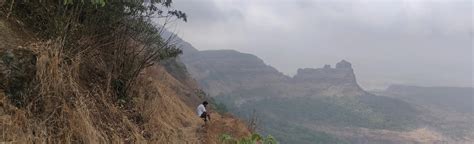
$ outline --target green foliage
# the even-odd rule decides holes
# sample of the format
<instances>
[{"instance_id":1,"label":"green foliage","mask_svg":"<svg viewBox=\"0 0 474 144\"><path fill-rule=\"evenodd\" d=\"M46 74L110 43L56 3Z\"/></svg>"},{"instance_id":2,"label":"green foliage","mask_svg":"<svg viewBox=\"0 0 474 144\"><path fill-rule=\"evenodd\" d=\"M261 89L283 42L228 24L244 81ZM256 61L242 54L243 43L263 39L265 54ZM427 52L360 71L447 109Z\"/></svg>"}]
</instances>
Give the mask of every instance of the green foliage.
<instances>
[{"instance_id":1,"label":"green foliage","mask_svg":"<svg viewBox=\"0 0 474 144\"><path fill-rule=\"evenodd\" d=\"M46 39L53 39L60 38L64 40L66 47L72 47L77 49L78 41L87 36L93 37L99 40L103 43L108 43L112 42L109 36L114 35L118 35L114 38L120 38L121 34L128 36L122 38L129 38L155 48L161 52L157 57L160 58L172 57L181 52L174 48L161 49L157 49L166 41L160 37L161 30L153 24L152 19L162 18L166 19L174 17L186 21L186 14L180 11L170 8L172 0L89 0L66 0L62 1L52 0L35 1L23 0L8 0L3 6L3 10L7 10L14 16L20 20L40 36Z\"/></svg>"},{"instance_id":2,"label":"green foliage","mask_svg":"<svg viewBox=\"0 0 474 144\"><path fill-rule=\"evenodd\" d=\"M222 134L220 138L219 138L222 143L225 144L230 144L237 143L237 142L232 136L227 134L223 134L223 136Z\"/></svg>"},{"instance_id":3,"label":"green foliage","mask_svg":"<svg viewBox=\"0 0 474 144\"><path fill-rule=\"evenodd\" d=\"M220 140L223 144L276 144L278 143L276 139L273 136L269 135L267 137L263 137L260 135L256 133L255 133L250 136L239 139L236 139L231 136L232 135L225 134L221 135Z\"/></svg>"},{"instance_id":4,"label":"green foliage","mask_svg":"<svg viewBox=\"0 0 474 144\"><path fill-rule=\"evenodd\" d=\"M93 4L104 6L106 4L106 0L91 0L89 1ZM67 5L73 4L74 0L64 0L64 4ZM81 0L82 3L84 3L84 0Z\"/></svg>"}]
</instances>

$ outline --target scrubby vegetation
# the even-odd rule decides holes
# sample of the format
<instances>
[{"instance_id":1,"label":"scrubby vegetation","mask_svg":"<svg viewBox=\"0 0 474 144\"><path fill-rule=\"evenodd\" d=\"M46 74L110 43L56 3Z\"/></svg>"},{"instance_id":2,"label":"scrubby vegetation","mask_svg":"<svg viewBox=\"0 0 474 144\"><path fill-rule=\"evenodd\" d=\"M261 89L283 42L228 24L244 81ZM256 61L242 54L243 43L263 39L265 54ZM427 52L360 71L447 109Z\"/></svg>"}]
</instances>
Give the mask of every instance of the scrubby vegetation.
<instances>
[{"instance_id":1,"label":"scrubby vegetation","mask_svg":"<svg viewBox=\"0 0 474 144\"><path fill-rule=\"evenodd\" d=\"M220 138L221 142L224 144L277 144L277 141L272 137L274 136L269 135L266 137L262 137L261 135L257 134L252 134L251 136L238 139L233 138L232 136L227 134L223 134Z\"/></svg>"},{"instance_id":2,"label":"scrubby vegetation","mask_svg":"<svg viewBox=\"0 0 474 144\"><path fill-rule=\"evenodd\" d=\"M149 140L166 142L172 138L164 137L176 132L169 127L163 127L156 123L156 117L158 106L158 101L171 103L184 112L188 112L185 106L180 103L174 103L178 99L168 96L160 96L161 89L152 81L143 77L144 70L166 59L175 57L182 52L170 44L168 40L160 35L163 25L158 25L155 21L167 21L177 19L186 20L186 15L182 12L171 8L171 0L132 0L128 1L80 0L46 0L40 1L18 0L7 0L0 3L0 17L2 21L8 21L9 25L16 25L25 34L20 47L8 47L1 50L0 75L0 102L1 110L9 117L1 117L2 136L0 141L26 143L102 143L127 142L138 143ZM182 115L170 118L162 118L165 122ZM151 133L158 130L164 133Z\"/></svg>"},{"instance_id":3,"label":"scrubby vegetation","mask_svg":"<svg viewBox=\"0 0 474 144\"><path fill-rule=\"evenodd\" d=\"M143 69L154 64L160 60L176 56L182 52L168 43L166 39L160 36L160 29L152 22L153 18L169 18L173 16L186 20L185 14L177 10L163 11L171 6L171 1L157 1L153 0L146 3L142 1L92 1L76 1L72 0L60 1L32 1L12 0L5 3L3 9L8 15L17 19L38 36L43 39L42 43L36 44L40 53L43 52L47 58L55 57L58 69L69 69L75 65L79 66L77 76L87 87L109 87L114 91L113 96L117 99L127 99L134 81ZM13 95L18 106L28 103L32 97Z\"/></svg>"}]
</instances>

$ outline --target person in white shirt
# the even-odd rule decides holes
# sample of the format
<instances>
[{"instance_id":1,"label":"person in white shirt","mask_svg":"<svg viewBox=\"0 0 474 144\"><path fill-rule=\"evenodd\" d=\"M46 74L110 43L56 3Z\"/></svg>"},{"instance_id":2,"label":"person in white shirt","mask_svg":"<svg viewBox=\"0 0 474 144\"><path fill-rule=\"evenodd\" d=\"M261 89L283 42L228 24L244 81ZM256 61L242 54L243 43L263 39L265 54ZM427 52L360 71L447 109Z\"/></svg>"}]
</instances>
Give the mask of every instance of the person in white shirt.
<instances>
[{"instance_id":1,"label":"person in white shirt","mask_svg":"<svg viewBox=\"0 0 474 144\"><path fill-rule=\"evenodd\" d=\"M204 120L206 123L209 119L210 122L210 116L206 110L206 108L208 104L208 103L209 102L205 101L197 107L197 112L198 116Z\"/></svg>"}]
</instances>

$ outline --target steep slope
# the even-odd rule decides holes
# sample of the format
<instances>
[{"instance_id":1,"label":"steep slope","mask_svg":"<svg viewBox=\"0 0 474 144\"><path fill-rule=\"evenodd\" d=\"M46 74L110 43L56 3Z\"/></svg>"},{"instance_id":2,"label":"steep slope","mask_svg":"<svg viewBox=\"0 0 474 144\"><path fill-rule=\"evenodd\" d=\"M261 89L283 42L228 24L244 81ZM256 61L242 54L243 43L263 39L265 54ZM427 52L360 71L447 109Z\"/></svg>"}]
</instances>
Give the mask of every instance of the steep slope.
<instances>
[{"instance_id":1,"label":"steep slope","mask_svg":"<svg viewBox=\"0 0 474 144\"><path fill-rule=\"evenodd\" d=\"M238 52L233 50L215 50L194 52L188 55L186 49L182 58L192 76L197 80L204 90L210 94L210 96L215 96L228 93L239 90L250 90L280 83L280 82L288 79L289 78L270 66L264 64L262 60L255 56Z\"/></svg>"},{"instance_id":2,"label":"steep slope","mask_svg":"<svg viewBox=\"0 0 474 144\"><path fill-rule=\"evenodd\" d=\"M194 107L207 98L200 93L194 82L188 75L184 67L179 67L180 63L171 59L148 68L141 72L135 85L132 89L133 97L116 101L111 100L110 95L106 95L110 89L102 89L98 86L92 87L85 86L75 77L62 78L61 75L68 75L55 67L54 63L58 58L51 49L55 45L37 39L31 34L21 28L18 23L7 21L2 18L0 20L0 124L1 131L0 136L0 142L13 143L174 143L178 144L185 143L205 143L217 144L219 135L226 133L238 137L249 135L249 131L243 122L231 116L222 116L217 113L212 113L214 119L208 128L202 129L203 122L195 114ZM15 99L16 93L27 93L28 81L42 80L47 78L52 81L40 81L38 87L58 90L50 93L64 93L65 96L51 94L51 97L39 97L35 103L20 104ZM71 68L68 73L77 75L79 69ZM49 133L51 130L58 133ZM27 105L22 107L17 105Z\"/></svg>"},{"instance_id":3,"label":"steep slope","mask_svg":"<svg viewBox=\"0 0 474 144\"><path fill-rule=\"evenodd\" d=\"M167 141L159 140L155 142L174 143L200 143L219 144L219 137L223 134L230 134L236 137L243 137L251 134L244 123L238 119L230 115L225 115L223 116L216 112L214 112L210 109L213 118L210 124L205 128L200 127L204 124L202 120L197 117L194 110L194 106L198 105L204 98L194 86L193 87L185 86L191 83L182 83L171 74L163 67L157 66L146 71L144 75L149 76L140 81L153 83L152 85L158 87L158 91L149 91L155 88L144 88L144 94L146 98L147 94L151 96L159 94L159 98L145 99L147 98L139 99L144 101L140 105L149 107L138 111L143 111L153 113L151 119L155 121L149 121L150 126L147 126L154 129L149 129L150 134L161 134L157 137L162 137L165 135L159 133L168 130L174 132L165 136L171 138L175 137L178 139L171 139Z\"/></svg>"}]
</instances>

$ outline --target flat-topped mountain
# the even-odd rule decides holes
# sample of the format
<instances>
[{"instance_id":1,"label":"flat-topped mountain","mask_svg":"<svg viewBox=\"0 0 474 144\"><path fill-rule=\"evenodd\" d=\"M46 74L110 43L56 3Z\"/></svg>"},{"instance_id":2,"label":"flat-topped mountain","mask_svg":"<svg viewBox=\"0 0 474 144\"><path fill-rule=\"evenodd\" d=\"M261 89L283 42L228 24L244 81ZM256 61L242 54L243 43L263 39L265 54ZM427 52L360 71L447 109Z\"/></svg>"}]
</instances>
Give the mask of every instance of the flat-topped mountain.
<instances>
[{"instance_id":1,"label":"flat-topped mountain","mask_svg":"<svg viewBox=\"0 0 474 144\"><path fill-rule=\"evenodd\" d=\"M367 94L360 87L357 82L351 63L344 60L340 61L342 62L337 63L335 68L333 68L329 65L325 65L323 68L319 68L315 69L311 68L298 69L297 74L292 78L290 82L292 86L301 89L307 93L303 95L314 95L316 91L319 95L330 96L351 96L362 95Z\"/></svg>"},{"instance_id":2,"label":"flat-topped mountain","mask_svg":"<svg viewBox=\"0 0 474 144\"><path fill-rule=\"evenodd\" d=\"M264 61L254 55L242 53L232 50L225 50L191 51L188 53L185 49L182 58L183 62L187 67L191 74L211 96L225 95L232 92L241 90L264 89L272 89L281 96L297 97L302 96L344 96L363 95L365 93L357 83L352 67L351 63L344 60L336 64L335 69L328 65L322 68L310 68L298 69L297 74L293 77L286 76L272 67L264 63Z\"/></svg>"}]
</instances>

